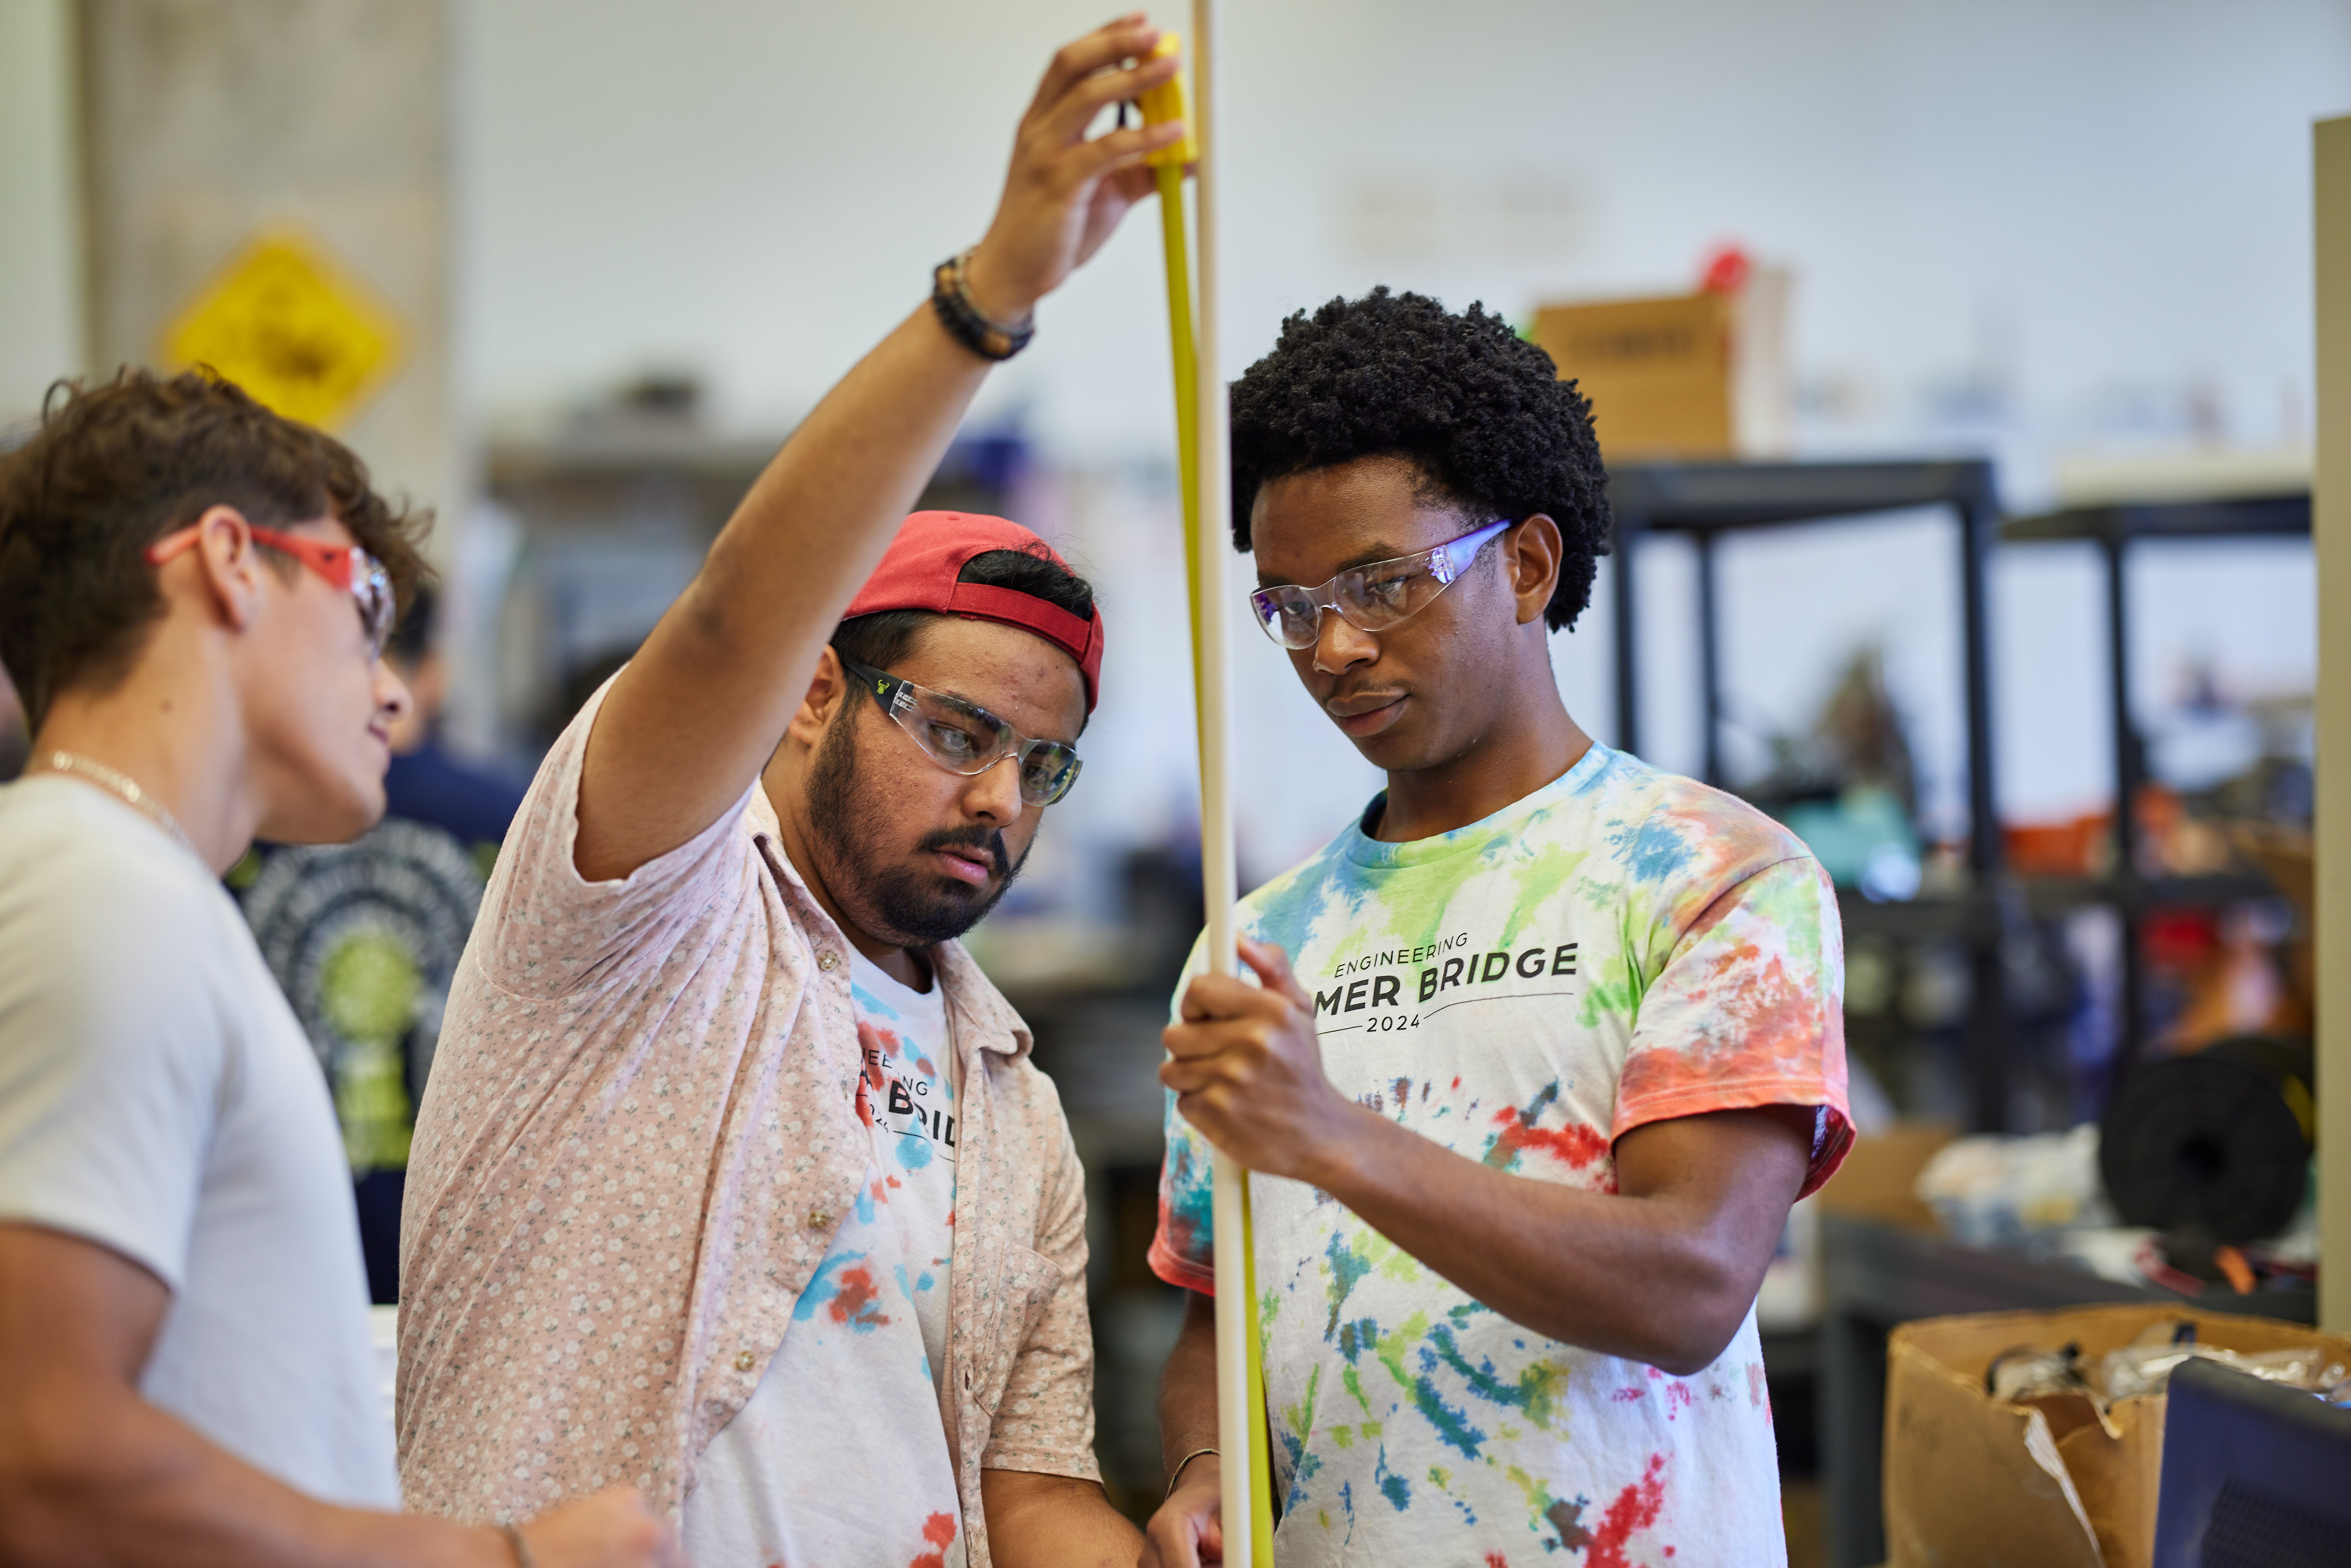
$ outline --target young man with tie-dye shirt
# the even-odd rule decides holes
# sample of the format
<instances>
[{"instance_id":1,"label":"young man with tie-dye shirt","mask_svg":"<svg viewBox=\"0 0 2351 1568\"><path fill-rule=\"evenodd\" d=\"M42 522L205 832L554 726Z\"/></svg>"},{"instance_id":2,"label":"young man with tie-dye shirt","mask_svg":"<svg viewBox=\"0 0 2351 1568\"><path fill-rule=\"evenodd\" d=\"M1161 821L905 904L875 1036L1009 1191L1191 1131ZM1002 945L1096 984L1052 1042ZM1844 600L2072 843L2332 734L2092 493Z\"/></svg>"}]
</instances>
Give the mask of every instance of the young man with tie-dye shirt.
<instances>
[{"instance_id":1,"label":"young man with tie-dye shirt","mask_svg":"<svg viewBox=\"0 0 2351 1568\"><path fill-rule=\"evenodd\" d=\"M1781 1564L1775 1448L1751 1306L1791 1204L1832 1174L1849 1141L1841 1021L1842 946L1832 887L1799 841L1743 802L1593 741L1561 704L1546 637L1583 610L1609 532L1604 477L1587 401L1499 319L1383 290L1296 318L1232 392L1235 541L1257 555L1256 614L1318 705L1387 776L1387 789L1325 849L1243 901L1243 957L1261 985L1196 974L1182 991L1163 1077L1173 1093L1154 1268L1196 1292L1161 1400L1171 1495L1150 1526L1144 1563L1189 1566L1219 1545L1209 1171L1212 1144L1252 1169L1256 1271L1283 1564Z\"/></svg>"}]
</instances>

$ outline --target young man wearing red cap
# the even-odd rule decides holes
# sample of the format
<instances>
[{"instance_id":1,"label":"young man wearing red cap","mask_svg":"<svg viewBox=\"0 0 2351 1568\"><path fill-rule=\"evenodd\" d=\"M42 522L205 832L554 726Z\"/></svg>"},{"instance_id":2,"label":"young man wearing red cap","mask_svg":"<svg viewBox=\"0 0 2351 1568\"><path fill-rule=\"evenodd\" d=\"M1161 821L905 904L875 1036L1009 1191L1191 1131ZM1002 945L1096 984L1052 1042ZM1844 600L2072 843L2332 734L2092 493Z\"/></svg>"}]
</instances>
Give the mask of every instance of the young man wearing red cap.
<instances>
[{"instance_id":1,"label":"young man wearing red cap","mask_svg":"<svg viewBox=\"0 0 2351 1568\"><path fill-rule=\"evenodd\" d=\"M682 1519L688 1557L701 1563L1132 1563L1141 1538L1105 1501L1093 1463L1081 1175L1051 1084L1029 1063L1027 1030L953 940L999 898L1078 767L1074 745L1094 702L1102 631L1090 591L1033 534L1000 519L934 513L904 519L990 363L1025 342L1030 313L1150 187L1143 155L1173 141L1172 126L1084 135L1099 110L1167 79L1173 61L1144 63L1156 32L1130 16L1061 51L1023 121L1003 200L981 246L937 271L935 293L815 410L752 489L684 597L553 747L508 837L453 991L413 1144L402 1247L401 1463L412 1507L497 1519L626 1479Z\"/></svg>"}]
</instances>

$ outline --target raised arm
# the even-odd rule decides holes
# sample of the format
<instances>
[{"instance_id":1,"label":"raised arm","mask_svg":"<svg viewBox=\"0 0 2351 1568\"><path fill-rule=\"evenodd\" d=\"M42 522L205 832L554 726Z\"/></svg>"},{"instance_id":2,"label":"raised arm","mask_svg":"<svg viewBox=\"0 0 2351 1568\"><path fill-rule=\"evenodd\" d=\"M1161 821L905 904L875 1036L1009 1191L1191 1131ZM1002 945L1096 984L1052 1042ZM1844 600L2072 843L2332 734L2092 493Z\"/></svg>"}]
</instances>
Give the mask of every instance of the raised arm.
<instances>
[{"instance_id":1,"label":"raised arm","mask_svg":"<svg viewBox=\"0 0 2351 1568\"><path fill-rule=\"evenodd\" d=\"M695 580L662 619L606 698L586 747L573 861L583 877L616 878L695 836L740 797L768 760L811 679L820 650L934 471L987 369L987 362L957 342L924 302L829 393L769 464L717 538ZM1001 203L967 269L973 301L991 320L1019 322L1108 237L1128 207L1152 188L1142 158L1181 136L1178 123L1113 131L1089 141L1084 132L1101 110L1168 79L1178 67L1173 57L1123 69L1120 61L1146 56L1159 35L1135 12L1058 52L1021 121Z\"/></svg>"},{"instance_id":2,"label":"raised arm","mask_svg":"<svg viewBox=\"0 0 2351 1568\"><path fill-rule=\"evenodd\" d=\"M419 1516L333 1507L303 1494L238 1459L140 1396L138 1381L169 1305L169 1291L155 1276L102 1246L43 1228L0 1221L0 1563L46 1568L89 1564L170 1564L172 1568L331 1568L431 1563L447 1568L510 1568L516 1554L500 1531ZM616 1489L559 1508L523 1527L533 1560L543 1568L677 1568L671 1533L633 1489Z\"/></svg>"}]
</instances>

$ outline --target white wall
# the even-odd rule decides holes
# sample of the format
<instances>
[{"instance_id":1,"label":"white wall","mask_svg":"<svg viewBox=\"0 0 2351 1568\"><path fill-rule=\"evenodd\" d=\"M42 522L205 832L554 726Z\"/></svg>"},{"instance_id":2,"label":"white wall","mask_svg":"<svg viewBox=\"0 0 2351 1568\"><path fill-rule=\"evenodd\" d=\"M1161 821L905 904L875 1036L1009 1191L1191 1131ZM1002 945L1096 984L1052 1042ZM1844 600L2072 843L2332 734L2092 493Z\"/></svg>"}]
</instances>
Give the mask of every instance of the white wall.
<instances>
[{"instance_id":1,"label":"white wall","mask_svg":"<svg viewBox=\"0 0 2351 1568\"><path fill-rule=\"evenodd\" d=\"M1521 313L1544 296L1683 286L1709 242L1732 235L1797 271L1796 344L1815 445L1881 445L1929 432L2028 425L2056 439L2213 424L2242 440L2308 433L2310 310L2309 118L2351 105L2351 10L2334 0L1993 0L1965 6L1913 0L1683 0L1678 4L1266 0L1228 5L1229 353L1246 364L1288 311L1385 280ZM576 0L498 0L465 10L462 163L467 188L468 369L488 408L559 399L653 361L705 367L741 416L784 417L803 408L923 289L925 267L985 226L1016 117L1050 48L1100 19L1082 0L1001 0L985 8L918 0L856 6L691 0L654 7ZM998 385L999 400L1030 404L1040 434L1086 458L1162 448L1166 419L1154 226L1144 212L1093 271L1048 307L1036 349Z\"/></svg>"},{"instance_id":2,"label":"white wall","mask_svg":"<svg viewBox=\"0 0 2351 1568\"><path fill-rule=\"evenodd\" d=\"M1384 280L1521 313L1541 297L1682 285L1707 244L1731 235L1797 270L1796 343L1813 448L1995 442L2029 494L2048 445L2211 429L2244 441L2309 432L2310 119L2351 106L2351 10L2335 0L1992 0L1969 6L1880 0L1685 0L1671 5L1479 0L1450 5L1261 0L1228 7L1229 356L1246 364L1289 310ZM1050 47L1100 19L1080 0L819 5L748 0L476 0L459 5L460 382L485 414L561 402L652 364L705 369L737 422L776 424L800 413L923 289L926 266L983 229L1017 115ZM0 418L80 361L67 0L0 1ZM1038 344L992 391L1058 449L1088 462L1162 452L1167 421L1155 241L1148 211L1049 309Z\"/></svg>"}]
</instances>

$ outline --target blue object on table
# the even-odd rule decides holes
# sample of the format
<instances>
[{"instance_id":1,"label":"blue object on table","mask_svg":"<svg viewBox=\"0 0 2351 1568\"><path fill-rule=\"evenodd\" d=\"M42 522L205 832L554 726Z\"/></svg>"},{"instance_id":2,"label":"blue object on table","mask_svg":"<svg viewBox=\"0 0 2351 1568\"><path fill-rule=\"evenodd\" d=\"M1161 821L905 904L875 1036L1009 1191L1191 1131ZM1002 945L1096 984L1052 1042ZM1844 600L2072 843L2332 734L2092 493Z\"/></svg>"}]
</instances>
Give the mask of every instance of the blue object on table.
<instances>
[{"instance_id":1,"label":"blue object on table","mask_svg":"<svg viewBox=\"0 0 2351 1568\"><path fill-rule=\"evenodd\" d=\"M2351 1562L2351 1409L2206 1359L2182 1363L2169 1376L2153 1568L2337 1568Z\"/></svg>"},{"instance_id":2,"label":"blue object on table","mask_svg":"<svg viewBox=\"0 0 2351 1568\"><path fill-rule=\"evenodd\" d=\"M1917 895L1922 878L1920 833L1895 796L1884 788L1862 786L1850 789L1835 799L1793 801L1777 812L1784 825L1804 841L1837 886L1855 888L1873 902L1903 902Z\"/></svg>"}]
</instances>

